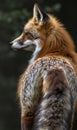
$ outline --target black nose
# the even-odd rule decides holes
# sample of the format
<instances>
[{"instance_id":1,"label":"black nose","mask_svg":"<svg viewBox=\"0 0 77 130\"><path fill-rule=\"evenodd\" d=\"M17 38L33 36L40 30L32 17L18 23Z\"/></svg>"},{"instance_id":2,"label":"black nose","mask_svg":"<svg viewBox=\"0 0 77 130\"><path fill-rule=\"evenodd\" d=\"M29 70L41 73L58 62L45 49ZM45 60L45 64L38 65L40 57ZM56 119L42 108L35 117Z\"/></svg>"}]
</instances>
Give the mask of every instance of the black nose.
<instances>
[{"instance_id":1,"label":"black nose","mask_svg":"<svg viewBox=\"0 0 77 130\"><path fill-rule=\"evenodd\" d=\"M10 42L10 45L14 44L12 43L14 42Z\"/></svg>"}]
</instances>

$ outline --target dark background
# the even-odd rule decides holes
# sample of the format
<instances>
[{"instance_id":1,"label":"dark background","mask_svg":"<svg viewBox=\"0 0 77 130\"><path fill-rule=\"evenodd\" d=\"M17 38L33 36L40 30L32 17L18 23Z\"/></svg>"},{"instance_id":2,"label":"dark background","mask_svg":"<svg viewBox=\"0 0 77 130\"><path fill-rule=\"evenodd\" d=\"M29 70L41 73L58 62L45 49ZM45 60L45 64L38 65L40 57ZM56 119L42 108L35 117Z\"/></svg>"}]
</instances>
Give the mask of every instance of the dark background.
<instances>
[{"instance_id":1,"label":"dark background","mask_svg":"<svg viewBox=\"0 0 77 130\"><path fill-rule=\"evenodd\" d=\"M32 13L34 1L28 0L20 0L22 1L16 0L0 0L0 130L20 130L20 109L19 104L17 98L17 85L19 77L23 72L27 65L30 58L31 54L30 52L20 51L13 51L10 47L9 42L15 38L22 32L24 25L28 19L32 16ZM48 12L54 14L65 26L70 33L75 43L77 49L77 4L76 0L38 0L38 2L42 8L43 8ZM76 120L77 120L76 117L77 114L75 114L74 127L74 128L72 129L77 130L76 125L77 127Z\"/></svg>"}]
</instances>

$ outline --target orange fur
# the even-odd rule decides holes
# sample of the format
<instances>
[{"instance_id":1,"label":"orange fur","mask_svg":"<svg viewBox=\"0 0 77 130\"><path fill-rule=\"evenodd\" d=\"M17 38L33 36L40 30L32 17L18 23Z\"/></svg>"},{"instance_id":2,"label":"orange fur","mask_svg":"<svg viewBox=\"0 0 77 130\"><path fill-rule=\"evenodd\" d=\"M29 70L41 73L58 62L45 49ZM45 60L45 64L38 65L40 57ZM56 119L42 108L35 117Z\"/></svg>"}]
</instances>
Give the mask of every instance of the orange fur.
<instances>
[{"instance_id":1,"label":"orange fur","mask_svg":"<svg viewBox=\"0 0 77 130\"><path fill-rule=\"evenodd\" d=\"M40 47L41 45L42 50L36 59L47 55L52 55L53 53L56 54L67 57L68 58L72 58L72 60L75 60L76 57L74 59L75 54L76 56L75 49L74 44L72 39L66 30L61 23L56 20L53 16L50 16L50 19L48 20L47 21L43 26L41 25L35 25L34 23L34 19L31 19L28 24L28 25L32 26L36 29L37 29L41 37L41 42Z\"/></svg>"}]
</instances>

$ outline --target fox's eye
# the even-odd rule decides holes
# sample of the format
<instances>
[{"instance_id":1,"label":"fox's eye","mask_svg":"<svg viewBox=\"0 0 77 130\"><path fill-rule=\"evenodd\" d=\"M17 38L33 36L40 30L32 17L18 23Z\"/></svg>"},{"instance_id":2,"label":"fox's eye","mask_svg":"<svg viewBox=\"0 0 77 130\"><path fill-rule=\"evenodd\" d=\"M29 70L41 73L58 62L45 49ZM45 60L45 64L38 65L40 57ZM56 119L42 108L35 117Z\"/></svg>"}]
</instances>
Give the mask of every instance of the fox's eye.
<instances>
[{"instance_id":1,"label":"fox's eye","mask_svg":"<svg viewBox=\"0 0 77 130\"><path fill-rule=\"evenodd\" d=\"M26 31L26 36L31 37L29 38L34 38L32 34L33 33L27 32Z\"/></svg>"},{"instance_id":2,"label":"fox's eye","mask_svg":"<svg viewBox=\"0 0 77 130\"><path fill-rule=\"evenodd\" d=\"M26 36L27 36L34 39L38 39L39 37L35 32L34 34L31 32L26 32Z\"/></svg>"}]
</instances>

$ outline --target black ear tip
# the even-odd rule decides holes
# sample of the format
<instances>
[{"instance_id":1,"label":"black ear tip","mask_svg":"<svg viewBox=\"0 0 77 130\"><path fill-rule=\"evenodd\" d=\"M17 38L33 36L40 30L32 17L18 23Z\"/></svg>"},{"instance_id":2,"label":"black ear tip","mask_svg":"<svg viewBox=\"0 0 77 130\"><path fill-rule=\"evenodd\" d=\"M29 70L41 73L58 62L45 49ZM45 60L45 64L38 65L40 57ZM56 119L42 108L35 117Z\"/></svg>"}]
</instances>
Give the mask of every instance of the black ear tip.
<instances>
[{"instance_id":1,"label":"black ear tip","mask_svg":"<svg viewBox=\"0 0 77 130\"><path fill-rule=\"evenodd\" d=\"M34 5L38 4L38 0L34 0Z\"/></svg>"},{"instance_id":2,"label":"black ear tip","mask_svg":"<svg viewBox=\"0 0 77 130\"><path fill-rule=\"evenodd\" d=\"M39 7L38 3L36 2L35 1L34 7Z\"/></svg>"},{"instance_id":3,"label":"black ear tip","mask_svg":"<svg viewBox=\"0 0 77 130\"><path fill-rule=\"evenodd\" d=\"M33 1L36 3L34 4L38 4L38 0Z\"/></svg>"}]
</instances>

